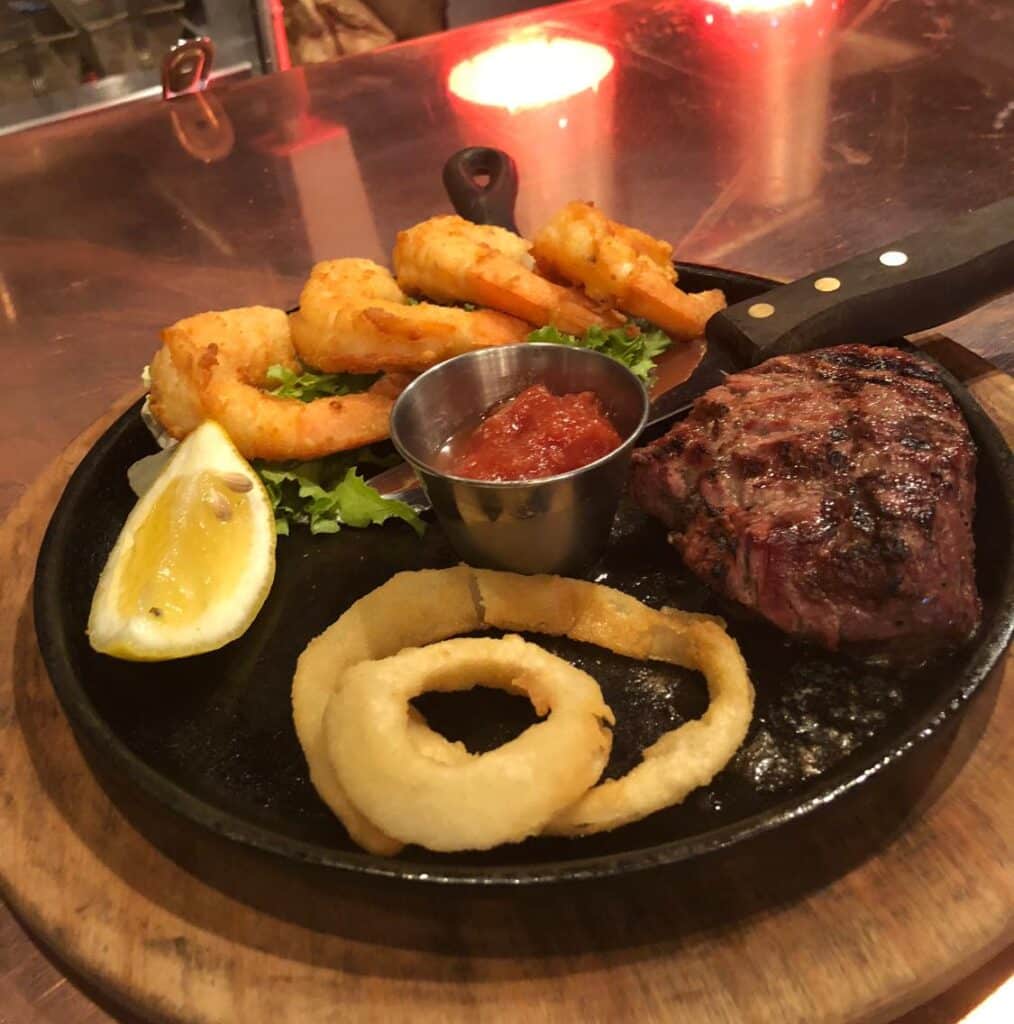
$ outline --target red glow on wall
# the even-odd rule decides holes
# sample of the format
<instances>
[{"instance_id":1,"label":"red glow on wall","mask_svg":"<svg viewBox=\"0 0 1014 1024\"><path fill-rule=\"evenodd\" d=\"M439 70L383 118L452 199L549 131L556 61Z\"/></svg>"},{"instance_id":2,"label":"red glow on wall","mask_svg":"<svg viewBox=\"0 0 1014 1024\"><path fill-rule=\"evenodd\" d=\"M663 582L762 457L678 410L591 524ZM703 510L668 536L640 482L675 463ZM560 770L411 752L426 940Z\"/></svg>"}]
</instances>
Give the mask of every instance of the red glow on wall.
<instances>
[{"instance_id":1,"label":"red glow on wall","mask_svg":"<svg viewBox=\"0 0 1014 1024\"><path fill-rule=\"evenodd\" d=\"M614 67L614 59L605 47L577 39L540 37L515 40L497 45L457 64L450 70L447 87L457 97L479 105L503 108L511 111L539 107L568 98L589 89L596 89Z\"/></svg>"}]
</instances>

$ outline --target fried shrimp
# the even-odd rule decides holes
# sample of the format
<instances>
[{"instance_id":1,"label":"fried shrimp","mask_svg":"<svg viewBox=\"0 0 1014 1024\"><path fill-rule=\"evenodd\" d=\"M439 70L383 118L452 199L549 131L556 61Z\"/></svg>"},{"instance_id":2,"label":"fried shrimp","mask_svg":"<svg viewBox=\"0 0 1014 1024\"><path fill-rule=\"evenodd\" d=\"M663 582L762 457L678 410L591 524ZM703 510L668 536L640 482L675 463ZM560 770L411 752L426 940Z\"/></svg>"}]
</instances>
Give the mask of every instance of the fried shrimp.
<instances>
[{"instance_id":1,"label":"fried shrimp","mask_svg":"<svg viewBox=\"0 0 1014 1024\"><path fill-rule=\"evenodd\" d=\"M199 395L187 377L178 370L167 348L163 346L154 354L149 367L150 382L149 406L152 413L165 430L173 437L179 440L191 433L205 418Z\"/></svg>"},{"instance_id":2,"label":"fried shrimp","mask_svg":"<svg viewBox=\"0 0 1014 1024\"><path fill-rule=\"evenodd\" d=\"M367 392L306 402L274 396L265 391L267 369L275 364L298 370L285 312L263 306L200 314L180 321L163 331L164 347L152 361L152 410L166 428L177 436L194 428L194 416L218 421L245 457L274 461L315 459L334 452L354 448L388 437L390 408L405 379L383 377Z\"/></svg>"},{"instance_id":3,"label":"fried shrimp","mask_svg":"<svg viewBox=\"0 0 1014 1024\"><path fill-rule=\"evenodd\" d=\"M553 283L535 272L529 250L532 243L500 227L473 224L457 216L438 216L399 233L393 255L393 263L398 283L408 293L421 294L438 301L469 302L499 310L537 326L553 325L568 333L579 334L596 325L614 325L619 321L611 311L600 311L580 293Z\"/></svg>"},{"instance_id":4,"label":"fried shrimp","mask_svg":"<svg viewBox=\"0 0 1014 1024\"><path fill-rule=\"evenodd\" d=\"M725 306L725 296L719 289L688 294L676 286L677 274L672 262L672 246L638 230L611 221L590 203L575 201L568 204L535 236L532 251L540 269L550 275L582 286L591 299L610 303L629 314L646 318L677 339L687 340L701 335L710 316Z\"/></svg>"},{"instance_id":5,"label":"fried shrimp","mask_svg":"<svg viewBox=\"0 0 1014 1024\"><path fill-rule=\"evenodd\" d=\"M163 346L152 358L149 369L151 384L149 400L152 413L168 433L179 440L186 436L208 417L197 382L199 365L207 347L214 343L221 358L241 362L249 374L263 378L269 366L277 363L292 369L297 367L287 335L284 313L262 307L251 307L217 313L206 313L183 320L163 332Z\"/></svg>"},{"instance_id":6,"label":"fried shrimp","mask_svg":"<svg viewBox=\"0 0 1014 1024\"><path fill-rule=\"evenodd\" d=\"M423 302L412 305L387 269L365 259L348 258L317 263L303 289L298 311L291 316L292 341L301 360L320 371L371 372L380 369L420 371L448 358L477 349L523 341L531 329L524 322L491 310L470 311Z\"/></svg>"},{"instance_id":7,"label":"fried shrimp","mask_svg":"<svg viewBox=\"0 0 1014 1024\"><path fill-rule=\"evenodd\" d=\"M245 457L276 461L293 460L308 461L338 451L352 449L389 437L389 417L394 400L372 388L365 392L338 397L321 398L307 403L294 399L272 396L230 370L209 363L202 395L207 414L222 425Z\"/></svg>"}]
</instances>

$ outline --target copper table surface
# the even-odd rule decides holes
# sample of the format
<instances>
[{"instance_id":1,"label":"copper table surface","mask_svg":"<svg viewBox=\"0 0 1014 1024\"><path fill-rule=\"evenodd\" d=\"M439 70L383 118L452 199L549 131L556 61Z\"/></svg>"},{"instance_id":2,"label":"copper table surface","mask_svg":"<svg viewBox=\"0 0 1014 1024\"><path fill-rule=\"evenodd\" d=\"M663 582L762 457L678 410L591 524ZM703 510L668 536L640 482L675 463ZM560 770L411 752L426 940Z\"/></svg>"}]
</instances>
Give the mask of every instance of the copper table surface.
<instances>
[{"instance_id":1,"label":"copper table surface","mask_svg":"<svg viewBox=\"0 0 1014 1024\"><path fill-rule=\"evenodd\" d=\"M449 208L439 177L446 156L463 145L488 144L509 150L523 180L517 218L522 231L534 230L566 199L591 198L617 217L672 241L680 258L788 278L797 276L1007 194L1014 179L1014 5L1006 0L781 0L685 0L676 3L570 3L307 69L215 86L206 96L142 103L0 138L0 353L9 383L0 411L0 515L8 510L39 470L117 397L135 386L163 325L198 310L255 304L292 306L314 260L355 254L386 262L397 229ZM0 922L0 1022L107 1020L107 1016L46 963L7 914ZM1014 299L1007 297L944 328L944 333L1008 370L1014 367ZM507 41L528 74L458 71L455 89L482 88L500 106L480 105L456 95L447 83L455 65ZM927 1020L955 1021L1010 969L1008 956L950 995ZM544 38L564 36L594 45L572 52L541 50Z\"/></svg>"}]
</instances>

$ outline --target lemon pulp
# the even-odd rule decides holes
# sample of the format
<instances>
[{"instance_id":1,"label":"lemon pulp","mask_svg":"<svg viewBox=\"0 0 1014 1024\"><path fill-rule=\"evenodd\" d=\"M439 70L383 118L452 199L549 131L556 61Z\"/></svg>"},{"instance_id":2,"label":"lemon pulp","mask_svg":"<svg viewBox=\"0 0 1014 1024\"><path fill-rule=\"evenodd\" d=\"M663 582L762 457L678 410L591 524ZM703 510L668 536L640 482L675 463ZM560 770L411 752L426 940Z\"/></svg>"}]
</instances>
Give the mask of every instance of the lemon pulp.
<instances>
[{"instance_id":1,"label":"lemon pulp","mask_svg":"<svg viewBox=\"0 0 1014 1024\"><path fill-rule=\"evenodd\" d=\"M206 470L171 480L136 533L133 546L125 560L117 609L124 618L145 614L170 625L184 626L198 621L221 596L234 590L246 568L251 529L251 512L248 494L234 492L214 473Z\"/></svg>"}]
</instances>

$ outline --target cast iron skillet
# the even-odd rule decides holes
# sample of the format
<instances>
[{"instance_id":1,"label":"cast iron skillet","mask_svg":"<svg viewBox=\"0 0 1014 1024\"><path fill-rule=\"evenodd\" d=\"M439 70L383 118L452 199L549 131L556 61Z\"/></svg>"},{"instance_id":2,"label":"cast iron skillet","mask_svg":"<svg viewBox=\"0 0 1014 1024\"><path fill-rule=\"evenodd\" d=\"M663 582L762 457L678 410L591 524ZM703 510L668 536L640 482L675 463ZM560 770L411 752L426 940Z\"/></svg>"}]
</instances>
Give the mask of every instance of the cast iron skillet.
<instances>
[{"instance_id":1,"label":"cast iron skillet","mask_svg":"<svg viewBox=\"0 0 1014 1024\"><path fill-rule=\"evenodd\" d=\"M267 603L247 634L221 651L177 662L134 665L97 654L89 648L84 629L97 577L134 500L126 481L127 466L155 449L135 404L107 430L72 475L45 535L35 576L35 621L41 652L59 698L83 746L98 766L165 808L221 835L296 861L403 880L473 885L532 884L608 877L693 858L737 844L844 799L873 800L890 767L948 730L1004 653L1014 621L1014 460L1000 433L965 389L945 372L944 379L967 419L979 451L975 528L978 583L984 607L982 628L969 646L905 676L809 648L725 606L684 569L659 526L628 505L621 510L608 553L589 575L651 603L724 613L747 658L758 696L754 721L744 747L712 784L676 807L609 834L577 840L540 838L480 854L437 855L412 847L390 860L359 851L312 789L291 722L289 684L301 649L359 597L400 570L451 565L456 560L435 524L421 541L401 523L316 538L301 530L279 541L277 577ZM618 719L608 776L623 774L659 734L703 712L707 698L701 677L672 668L634 662L577 642L536 636L538 642L593 673ZM499 745L535 719L523 700L482 689L467 695L428 695L420 703L432 726L478 750ZM776 282L732 271L680 263L681 284L689 290L721 287L732 304L768 290Z\"/></svg>"}]
</instances>

